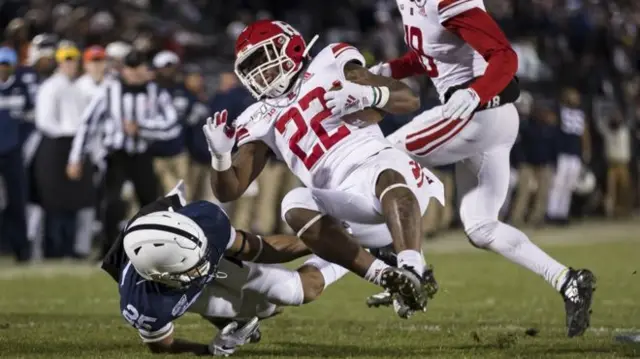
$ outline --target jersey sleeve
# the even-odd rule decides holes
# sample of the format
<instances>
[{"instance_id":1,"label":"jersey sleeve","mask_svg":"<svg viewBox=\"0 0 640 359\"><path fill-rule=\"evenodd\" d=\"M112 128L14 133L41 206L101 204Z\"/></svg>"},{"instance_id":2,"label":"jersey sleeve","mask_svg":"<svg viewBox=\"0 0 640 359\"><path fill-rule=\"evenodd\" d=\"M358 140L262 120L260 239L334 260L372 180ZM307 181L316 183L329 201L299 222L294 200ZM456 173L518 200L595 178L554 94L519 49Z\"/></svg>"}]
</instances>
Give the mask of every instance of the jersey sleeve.
<instances>
[{"instance_id":1,"label":"jersey sleeve","mask_svg":"<svg viewBox=\"0 0 640 359\"><path fill-rule=\"evenodd\" d=\"M278 151L275 145L274 124L280 111L276 108L265 104L261 102L257 102L247 108L234 122L236 129L236 145L240 147L245 144L258 141L264 143L279 157Z\"/></svg>"},{"instance_id":2,"label":"jersey sleeve","mask_svg":"<svg viewBox=\"0 0 640 359\"><path fill-rule=\"evenodd\" d=\"M363 66L366 66L366 62L363 56L358 49L351 45L347 43L335 43L328 46L331 51L332 56L334 60L337 64L339 69L343 69L346 64L350 62L356 62Z\"/></svg>"},{"instance_id":3,"label":"jersey sleeve","mask_svg":"<svg viewBox=\"0 0 640 359\"><path fill-rule=\"evenodd\" d=\"M438 19L441 24L454 17L474 8L478 8L482 10L486 10L484 4L482 0L439 0L437 3L437 9Z\"/></svg>"}]
</instances>

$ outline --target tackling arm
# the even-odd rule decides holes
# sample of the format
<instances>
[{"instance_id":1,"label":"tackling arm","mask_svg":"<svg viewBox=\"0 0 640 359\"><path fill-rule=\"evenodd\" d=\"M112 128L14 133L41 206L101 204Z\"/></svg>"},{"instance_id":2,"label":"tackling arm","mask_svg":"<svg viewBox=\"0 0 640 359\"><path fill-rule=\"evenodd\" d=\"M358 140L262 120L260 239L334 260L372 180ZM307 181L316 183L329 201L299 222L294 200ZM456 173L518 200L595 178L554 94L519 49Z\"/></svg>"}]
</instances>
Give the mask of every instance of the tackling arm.
<instances>
[{"instance_id":1,"label":"tackling arm","mask_svg":"<svg viewBox=\"0 0 640 359\"><path fill-rule=\"evenodd\" d=\"M298 237L290 235L275 235L262 237L249 233L237 231L235 241L228 250L226 254L243 261L247 261L259 263L285 263L301 257L312 253Z\"/></svg>"},{"instance_id":2,"label":"tackling arm","mask_svg":"<svg viewBox=\"0 0 640 359\"><path fill-rule=\"evenodd\" d=\"M210 179L210 184L213 192L217 199L223 202L229 202L238 199L261 172L267 163L269 148L266 144L257 141L241 145L233 158L232 166L226 170L222 171L213 170Z\"/></svg>"},{"instance_id":3,"label":"tackling arm","mask_svg":"<svg viewBox=\"0 0 640 359\"><path fill-rule=\"evenodd\" d=\"M344 65L345 78L349 81L362 85L374 86L374 90L377 88L387 89L388 93L388 99L385 103L378 107L386 112L393 114L404 114L416 111L420 108L420 99L407 85L398 80L391 78L378 75L372 73L366 68L354 62L350 62Z\"/></svg>"}]
</instances>

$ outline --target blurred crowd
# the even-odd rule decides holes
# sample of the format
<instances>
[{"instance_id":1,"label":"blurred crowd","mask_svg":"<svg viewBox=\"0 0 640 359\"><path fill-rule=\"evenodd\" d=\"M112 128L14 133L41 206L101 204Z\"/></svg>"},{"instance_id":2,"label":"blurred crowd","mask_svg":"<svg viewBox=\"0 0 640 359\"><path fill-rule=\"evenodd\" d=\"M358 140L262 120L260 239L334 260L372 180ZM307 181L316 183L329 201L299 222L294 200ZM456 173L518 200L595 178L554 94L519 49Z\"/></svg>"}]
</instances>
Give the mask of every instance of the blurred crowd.
<instances>
[{"instance_id":1,"label":"blurred crowd","mask_svg":"<svg viewBox=\"0 0 640 359\"><path fill-rule=\"evenodd\" d=\"M135 73L145 84L154 83L170 92L181 135L171 141L154 141L144 152L152 156L157 185L148 190L157 195L170 190L180 178L186 181L189 199L214 199L208 184L209 154L200 129L208 115L227 108L232 118L254 101L233 74L233 41L246 24L256 19L277 18L290 23L306 36L321 35L315 51L332 42L343 41L358 45L370 65L402 55L406 50L395 0L327 0L323 1L265 0L116 0L0 1L0 26L4 29L0 54L0 204L0 249L24 262L40 258L88 258L95 243L113 240L105 237L105 151L92 150L91 160L75 166L67 161L68 153L61 151L59 160L52 160L45 140L66 137L69 149L95 94L108 82ZM519 57L518 77L523 91L517 105L521 118L521 133L512 153L512 189L502 215L514 224L536 226L568 223L570 219L586 216L628 217L638 205L640 132L640 2L632 0L485 0L484 4L509 37ZM260 233L287 232L288 228L280 221L279 202L287 191L300 184L283 164L274 160L240 200L226 207L236 227ZM433 201L423 222L428 237L456 225L456 193L452 165L434 169L446 186L448 206L442 207ZM406 81L422 95L424 110L438 104L435 91L426 77ZM126 177L120 195L125 212L131 213L141 202L139 189ZM381 126L387 134L410 120L410 116L387 117ZM55 102L50 87L63 88L68 99ZM66 188L52 185L54 173L65 173ZM52 117L60 122L52 127Z\"/></svg>"}]
</instances>

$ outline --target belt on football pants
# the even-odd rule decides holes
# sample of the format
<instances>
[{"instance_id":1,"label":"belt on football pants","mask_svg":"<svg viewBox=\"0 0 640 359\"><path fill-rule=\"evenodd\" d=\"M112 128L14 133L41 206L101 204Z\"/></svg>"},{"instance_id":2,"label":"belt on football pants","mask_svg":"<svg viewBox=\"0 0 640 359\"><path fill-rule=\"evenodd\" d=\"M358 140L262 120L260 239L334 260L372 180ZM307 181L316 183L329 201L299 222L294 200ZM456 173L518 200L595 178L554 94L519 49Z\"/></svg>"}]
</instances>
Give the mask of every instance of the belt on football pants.
<instances>
[{"instance_id":1,"label":"belt on football pants","mask_svg":"<svg viewBox=\"0 0 640 359\"><path fill-rule=\"evenodd\" d=\"M477 112L502 106L506 104L513 103L519 98L520 92L519 81L517 77L514 77L506 87L497 95L486 103L481 105L476 111ZM463 84L450 87L445 93L444 99L446 103L454 92L460 89L468 88L469 85L474 82L477 78L475 78Z\"/></svg>"}]
</instances>

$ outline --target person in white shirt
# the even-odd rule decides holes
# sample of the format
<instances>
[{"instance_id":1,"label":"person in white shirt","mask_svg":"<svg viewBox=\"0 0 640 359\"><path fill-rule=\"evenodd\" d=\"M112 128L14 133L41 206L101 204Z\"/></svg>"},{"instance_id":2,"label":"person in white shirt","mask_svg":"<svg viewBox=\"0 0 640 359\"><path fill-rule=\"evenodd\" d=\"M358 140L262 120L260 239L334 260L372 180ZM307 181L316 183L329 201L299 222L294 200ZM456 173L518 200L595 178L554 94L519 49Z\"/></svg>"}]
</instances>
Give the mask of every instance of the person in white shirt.
<instances>
[{"instance_id":1,"label":"person in white shirt","mask_svg":"<svg viewBox=\"0 0 640 359\"><path fill-rule=\"evenodd\" d=\"M86 107L94 96L99 93L102 87L108 79L106 75L106 54L105 49L101 46L91 46L84 51L83 56L83 65L85 73L76 80L76 85L84 98Z\"/></svg>"},{"instance_id":2,"label":"person in white shirt","mask_svg":"<svg viewBox=\"0 0 640 359\"><path fill-rule=\"evenodd\" d=\"M72 46L58 47L55 56L58 66L55 74L42 83L36 97L35 110L35 123L43 138L34 159L35 184L45 212L45 235L44 256L52 258L85 256L89 253L76 253L75 249L78 212L82 209L93 207L95 196L90 164L86 161L84 175L75 180L71 180L66 173L67 160L74 136L81 124L85 100L74 83L78 71L80 54L79 50Z\"/></svg>"}]
</instances>

